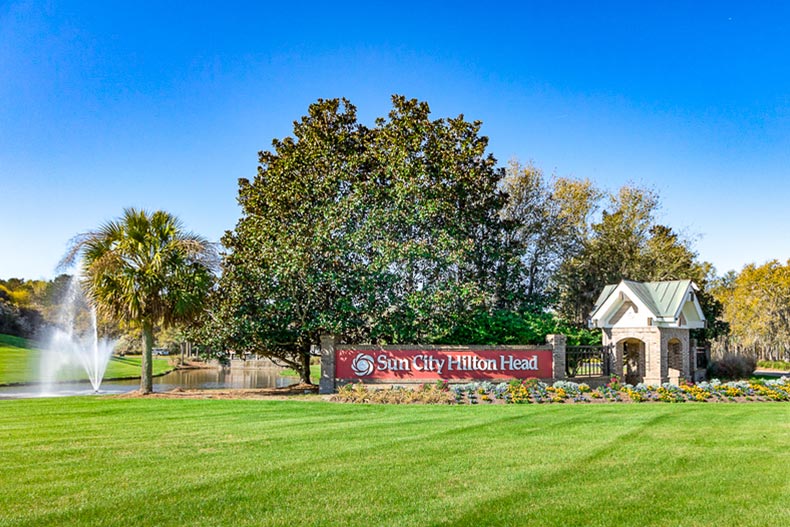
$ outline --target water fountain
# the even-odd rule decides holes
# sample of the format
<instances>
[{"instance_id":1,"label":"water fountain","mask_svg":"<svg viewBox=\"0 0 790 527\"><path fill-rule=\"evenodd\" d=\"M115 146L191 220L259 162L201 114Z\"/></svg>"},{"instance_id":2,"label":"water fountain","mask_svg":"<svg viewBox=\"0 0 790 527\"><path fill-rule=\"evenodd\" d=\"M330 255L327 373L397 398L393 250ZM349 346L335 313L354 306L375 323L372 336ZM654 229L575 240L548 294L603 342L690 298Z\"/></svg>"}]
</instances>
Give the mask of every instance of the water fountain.
<instances>
[{"instance_id":1,"label":"water fountain","mask_svg":"<svg viewBox=\"0 0 790 527\"><path fill-rule=\"evenodd\" d=\"M99 340L95 308L89 305L79 284L79 280L76 276L71 279L59 313L58 326L51 330L46 346L41 355L40 368L43 393L52 393L54 385L64 377L72 379L83 370L87 375L94 392L98 392L114 347L115 342L104 338Z\"/></svg>"}]
</instances>

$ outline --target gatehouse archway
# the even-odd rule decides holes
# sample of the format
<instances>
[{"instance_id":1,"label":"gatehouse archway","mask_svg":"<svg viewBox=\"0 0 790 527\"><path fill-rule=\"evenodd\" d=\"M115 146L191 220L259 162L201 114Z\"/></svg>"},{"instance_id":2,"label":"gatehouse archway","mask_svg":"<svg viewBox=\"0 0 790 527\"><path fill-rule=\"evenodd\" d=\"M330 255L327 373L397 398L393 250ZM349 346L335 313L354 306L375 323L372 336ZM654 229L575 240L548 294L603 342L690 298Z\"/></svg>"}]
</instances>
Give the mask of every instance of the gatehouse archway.
<instances>
[{"instance_id":1,"label":"gatehouse archway","mask_svg":"<svg viewBox=\"0 0 790 527\"><path fill-rule=\"evenodd\" d=\"M617 343L617 360L618 366L616 370L620 375L624 382L634 385L644 381L646 364L646 347L645 342L635 338L627 338Z\"/></svg>"}]
</instances>

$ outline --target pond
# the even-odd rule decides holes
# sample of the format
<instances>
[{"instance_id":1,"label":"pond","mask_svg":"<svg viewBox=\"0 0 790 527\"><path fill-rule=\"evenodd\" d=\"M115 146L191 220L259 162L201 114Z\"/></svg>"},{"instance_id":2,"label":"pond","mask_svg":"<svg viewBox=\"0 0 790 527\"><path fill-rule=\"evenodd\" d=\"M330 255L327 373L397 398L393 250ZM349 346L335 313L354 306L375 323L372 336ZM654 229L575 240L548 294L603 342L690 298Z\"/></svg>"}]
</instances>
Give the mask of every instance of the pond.
<instances>
[{"instance_id":1,"label":"pond","mask_svg":"<svg viewBox=\"0 0 790 527\"><path fill-rule=\"evenodd\" d=\"M299 382L298 377L287 377L280 375L282 369L276 368L252 369L219 368L211 369L177 370L153 379L154 392L165 392L176 388L189 389L243 389L285 387ZM74 383L61 383L48 393L42 393L41 385L0 386L0 399L67 396L76 395L88 395L93 393L90 383L86 381ZM137 390L141 384L139 379L102 381L100 394L119 394Z\"/></svg>"}]
</instances>

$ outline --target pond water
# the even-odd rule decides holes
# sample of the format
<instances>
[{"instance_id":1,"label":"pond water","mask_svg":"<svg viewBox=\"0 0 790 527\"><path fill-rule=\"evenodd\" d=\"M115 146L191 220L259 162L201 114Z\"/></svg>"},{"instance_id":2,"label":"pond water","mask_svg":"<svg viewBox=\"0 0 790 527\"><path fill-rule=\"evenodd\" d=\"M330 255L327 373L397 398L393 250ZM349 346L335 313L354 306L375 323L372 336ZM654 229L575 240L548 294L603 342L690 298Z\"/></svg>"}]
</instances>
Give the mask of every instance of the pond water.
<instances>
[{"instance_id":1,"label":"pond water","mask_svg":"<svg viewBox=\"0 0 790 527\"><path fill-rule=\"evenodd\" d=\"M154 392L165 392L176 388L189 389L243 389L283 387L298 383L299 378L280 376L281 369L277 368L253 369L220 368L212 369L177 370L153 379ZM89 395L94 392L89 381L74 383L64 383L57 385L47 393L43 393L41 385L7 386L0 386L0 399L67 396L76 395ZM99 394L119 394L137 390L141 384L139 379L112 381L106 380L101 383Z\"/></svg>"}]
</instances>

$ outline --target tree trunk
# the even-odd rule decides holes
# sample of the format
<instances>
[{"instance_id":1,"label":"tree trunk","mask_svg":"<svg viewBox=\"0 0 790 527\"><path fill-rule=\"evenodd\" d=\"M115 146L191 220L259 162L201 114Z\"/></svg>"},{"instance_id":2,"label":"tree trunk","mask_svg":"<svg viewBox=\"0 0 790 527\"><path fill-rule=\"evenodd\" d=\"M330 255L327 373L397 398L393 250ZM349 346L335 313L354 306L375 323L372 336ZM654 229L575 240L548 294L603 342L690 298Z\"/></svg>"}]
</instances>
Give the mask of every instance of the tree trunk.
<instances>
[{"instance_id":1,"label":"tree trunk","mask_svg":"<svg viewBox=\"0 0 790 527\"><path fill-rule=\"evenodd\" d=\"M312 384L311 381L310 362L311 356L309 352L302 354L302 362L300 375L302 383L307 384Z\"/></svg>"},{"instance_id":2,"label":"tree trunk","mask_svg":"<svg viewBox=\"0 0 790 527\"><path fill-rule=\"evenodd\" d=\"M142 328L142 356L141 379L140 392L143 394L149 394L153 392L152 385L152 358L153 336L153 324L149 321L143 321Z\"/></svg>"}]
</instances>

